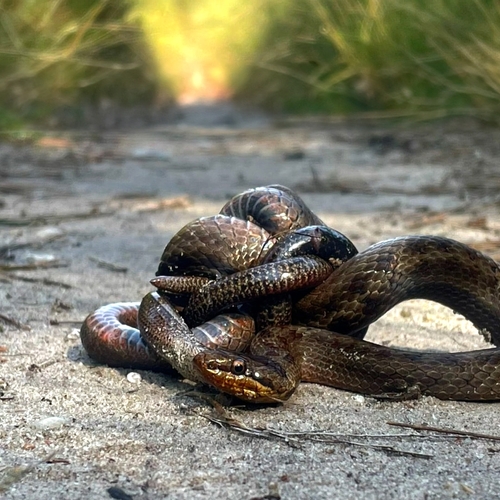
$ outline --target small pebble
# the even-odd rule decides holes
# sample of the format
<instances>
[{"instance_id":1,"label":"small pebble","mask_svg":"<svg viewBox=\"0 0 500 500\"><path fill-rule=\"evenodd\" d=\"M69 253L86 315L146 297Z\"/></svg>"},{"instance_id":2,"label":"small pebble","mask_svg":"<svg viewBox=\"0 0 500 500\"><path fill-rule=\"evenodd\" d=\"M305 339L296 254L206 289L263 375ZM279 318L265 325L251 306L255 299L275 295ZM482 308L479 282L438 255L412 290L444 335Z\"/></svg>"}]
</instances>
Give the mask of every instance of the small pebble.
<instances>
[{"instance_id":1,"label":"small pebble","mask_svg":"<svg viewBox=\"0 0 500 500\"><path fill-rule=\"evenodd\" d=\"M141 376L139 373L135 372L129 372L127 375L127 381L130 383L135 384L139 384L141 381Z\"/></svg>"},{"instance_id":2,"label":"small pebble","mask_svg":"<svg viewBox=\"0 0 500 500\"><path fill-rule=\"evenodd\" d=\"M401 317L406 318L411 318L412 316L412 312L411 310L407 308L402 308L400 312Z\"/></svg>"},{"instance_id":3,"label":"small pebble","mask_svg":"<svg viewBox=\"0 0 500 500\"><path fill-rule=\"evenodd\" d=\"M155 160L168 161L172 158L168 153L158 150L150 148L135 148L132 152L134 159L149 160Z\"/></svg>"},{"instance_id":4,"label":"small pebble","mask_svg":"<svg viewBox=\"0 0 500 500\"><path fill-rule=\"evenodd\" d=\"M363 404L361 403L365 403L366 398L362 395L361 394L357 394L352 396L352 399L357 402Z\"/></svg>"},{"instance_id":5,"label":"small pebble","mask_svg":"<svg viewBox=\"0 0 500 500\"><path fill-rule=\"evenodd\" d=\"M36 429L42 430L55 429L61 427L70 421L66 418L62 417L58 417L52 416L54 417L47 417L37 421L33 424Z\"/></svg>"},{"instance_id":6,"label":"small pebble","mask_svg":"<svg viewBox=\"0 0 500 500\"><path fill-rule=\"evenodd\" d=\"M49 263L57 261L56 255L50 254L31 253L27 255L26 260L29 263L38 264Z\"/></svg>"},{"instance_id":7,"label":"small pebble","mask_svg":"<svg viewBox=\"0 0 500 500\"><path fill-rule=\"evenodd\" d=\"M53 239L59 237L60 237L65 234L65 233L62 229L52 226L54 227L48 227L40 230L36 232L36 238L39 239Z\"/></svg>"},{"instance_id":8,"label":"small pebble","mask_svg":"<svg viewBox=\"0 0 500 500\"><path fill-rule=\"evenodd\" d=\"M80 330L76 328L73 328L71 331L66 334L66 338L64 338L68 341L75 341L80 339Z\"/></svg>"},{"instance_id":9,"label":"small pebble","mask_svg":"<svg viewBox=\"0 0 500 500\"><path fill-rule=\"evenodd\" d=\"M107 489L107 491L110 497L119 500L133 500L133 497L127 493L122 489L118 487L111 487Z\"/></svg>"},{"instance_id":10,"label":"small pebble","mask_svg":"<svg viewBox=\"0 0 500 500\"><path fill-rule=\"evenodd\" d=\"M292 161L301 160L305 158L305 153L303 150L299 149L293 149L289 151L288 151L283 154L283 159L287 161Z\"/></svg>"}]
</instances>

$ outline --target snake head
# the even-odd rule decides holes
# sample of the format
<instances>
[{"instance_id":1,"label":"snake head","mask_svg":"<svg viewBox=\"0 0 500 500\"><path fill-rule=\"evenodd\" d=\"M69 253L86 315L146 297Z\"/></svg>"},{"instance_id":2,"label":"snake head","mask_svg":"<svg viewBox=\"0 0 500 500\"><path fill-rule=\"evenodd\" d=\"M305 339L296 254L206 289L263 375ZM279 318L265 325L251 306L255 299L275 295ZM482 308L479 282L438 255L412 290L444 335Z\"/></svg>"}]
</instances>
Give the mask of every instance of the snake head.
<instances>
[{"instance_id":1,"label":"snake head","mask_svg":"<svg viewBox=\"0 0 500 500\"><path fill-rule=\"evenodd\" d=\"M253 403L273 403L285 401L292 395L299 381L289 377L280 365L270 360L254 358L231 352L219 350L207 350L196 355L193 360L194 365L197 369L206 383L225 393L232 395L242 400Z\"/></svg>"}]
</instances>

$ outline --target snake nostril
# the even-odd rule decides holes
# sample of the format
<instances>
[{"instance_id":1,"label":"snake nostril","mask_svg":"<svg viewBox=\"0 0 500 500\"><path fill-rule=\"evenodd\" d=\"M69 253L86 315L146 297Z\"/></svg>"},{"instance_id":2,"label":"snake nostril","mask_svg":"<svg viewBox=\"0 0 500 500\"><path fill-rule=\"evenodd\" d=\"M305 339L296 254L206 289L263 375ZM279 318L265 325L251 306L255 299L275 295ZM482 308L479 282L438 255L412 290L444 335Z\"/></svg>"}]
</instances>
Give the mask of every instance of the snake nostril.
<instances>
[{"instance_id":1,"label":"snake nostril","mask_svg":"<svg viewBox=\"0 0 500 500\"><path fill-rule=\"evenodd\" d=\"M214 360L209 360L206 364L206 368L211 371L216 371L218 368L218 363Z\"/></svg>"}]
</instances>

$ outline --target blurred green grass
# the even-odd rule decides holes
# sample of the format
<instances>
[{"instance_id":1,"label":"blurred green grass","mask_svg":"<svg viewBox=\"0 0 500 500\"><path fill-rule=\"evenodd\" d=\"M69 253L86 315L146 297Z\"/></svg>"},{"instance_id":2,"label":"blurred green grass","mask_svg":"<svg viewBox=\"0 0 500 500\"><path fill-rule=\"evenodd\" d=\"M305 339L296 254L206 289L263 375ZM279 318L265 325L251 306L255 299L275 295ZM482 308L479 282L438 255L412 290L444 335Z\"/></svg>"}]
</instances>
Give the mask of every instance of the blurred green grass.
<instances>
[{"instance_id":1,"label":"blurred green grass","mask_svg":"<svg viewBox=\"0 0 500 500\"><path fill-rule=\"evenodd\" d=\"M106 98L122 105L150 102L157 97L158 89L154 67L154 62L141 30L130 14L131 7L129 3L117 0L0 0L0 129L14 128L27 120L35 120L48 116L55 109L69 108L77 114L80 106L97 106Z\"/></svg>"},{"instance_id":2,"label":"blurred green grass","mask_svg":"<svg viewBox=\"0 0 500 500\"><path fill-rule=\"evenodd\" d=\"M227 0L0 0L0 129L47 116L66 105L77 111L80 106L110 100L121 106L152 105L174 98L187 102L198 99L232 98L273 110L301 113L364 113L369 116L426 119L455 115L467 115L498 123L500 115L500 4L497 0L433 0L255 0L251 2Z\"/></svg>"},{"instance_id":3,"label":"blurred green grass","mask_svg":"<svg viewBox=\"0 0 500 500\"><path fill-rule=\"evenodd\" d=\"M471 0L464 2L453 0L437 0L430 2L422 0L296 0L284 19L278 19L268 32L264 50L255 56L253 77L238 89L241 96L251 97L264 105L291 111L336 113L367 112L373 116L406 117L422 119L453 115L470 115L497 122L500 100L500 4L497 0Z\"/></svg>"}]
</instances>

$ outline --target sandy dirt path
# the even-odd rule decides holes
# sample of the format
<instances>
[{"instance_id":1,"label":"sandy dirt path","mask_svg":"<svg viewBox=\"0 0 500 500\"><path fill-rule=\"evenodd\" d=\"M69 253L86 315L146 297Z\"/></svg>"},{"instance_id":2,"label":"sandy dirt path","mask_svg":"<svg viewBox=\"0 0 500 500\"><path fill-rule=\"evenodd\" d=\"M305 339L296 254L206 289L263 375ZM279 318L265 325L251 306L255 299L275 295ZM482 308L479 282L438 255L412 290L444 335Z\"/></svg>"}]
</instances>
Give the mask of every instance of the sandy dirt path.
<instances>
[{"instance_id":1,"label":"sandy dirt path","mask_svg":"<svg viewBox=\"0 0 500 500\"><path fill-rule=\"evenodd\" d=\"M470 243L500 259L500 238L498 157L499 133L470 124L385 130L368 124L318 123L299 121L278 124L225 111L213 116L197 108L171 124L127 132L53 134L36 146L0 145L0 314L0 417L0 497L11 499L96 499L113 498L156 499L267 498L300 499L310 498L381 499L499 498L500 444L493 440L439 434L389 426L388 421L500 435L499 405L444 402L432 398L391 403L311 384L302 384L290 401L281 406L255 409L232 407L226 413L251 428L285 431L329 431L329 441L321 442L299 437L263 439L211 423L206 416L217 416L210 404L189 395L190 383L141 370L139 383L127 370L99 366L87 357L79 342L78 325L91 310L110 301L138 300L151 289L149 283L167 240L193 218L216 213L230 196L250 187L279 182L297 190L324 221L348 235L360 249L382 239L411 233L445 235ZM465 319L433 303L413 301L398 306L371 327L367 339L388 345L452 351L485 348L484 340ZM35 269L22 268L31 262Z\"/></svg>"}]
</instances>

